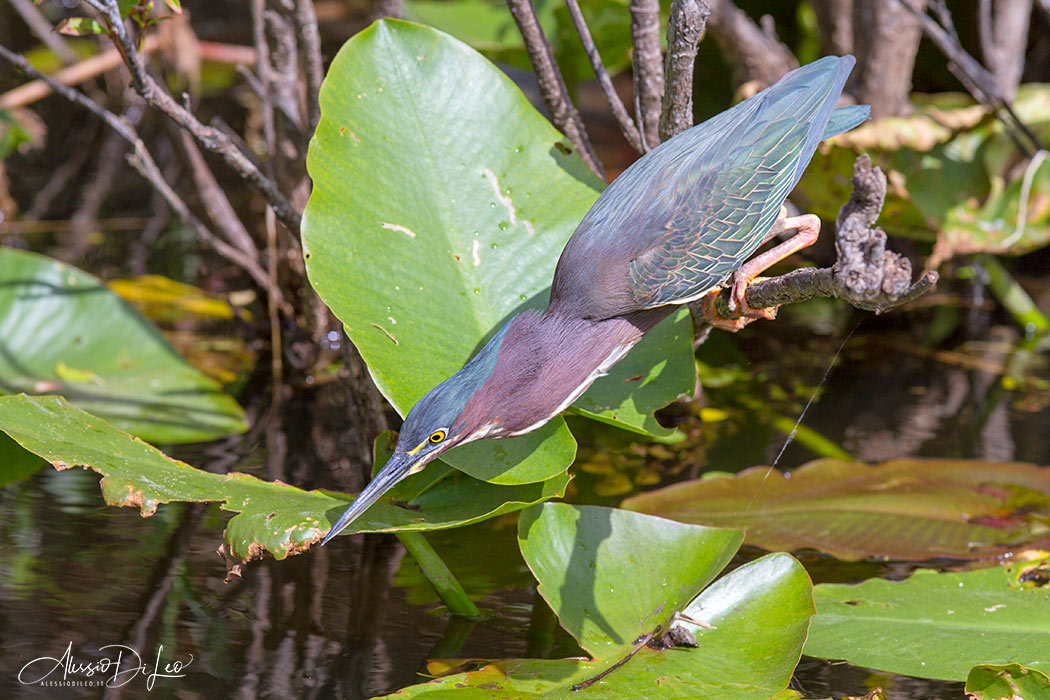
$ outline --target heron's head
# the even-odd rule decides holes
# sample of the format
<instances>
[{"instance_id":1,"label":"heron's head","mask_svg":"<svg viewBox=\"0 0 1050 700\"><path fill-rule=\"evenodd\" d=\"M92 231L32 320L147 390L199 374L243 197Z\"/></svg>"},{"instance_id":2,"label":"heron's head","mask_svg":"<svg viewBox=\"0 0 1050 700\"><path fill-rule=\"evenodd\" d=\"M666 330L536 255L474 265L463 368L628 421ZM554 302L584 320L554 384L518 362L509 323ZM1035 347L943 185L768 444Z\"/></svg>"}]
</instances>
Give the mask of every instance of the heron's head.
<instances>
[{"instance_id":1,"label":"heron's head","mask_svg":"<svg viewBox=\"0 0 1050 700\"><path fill-rule=\"evenodd\" d=\"M407 476L423 469L429 462L456 446L486 437L504 437L503 428L480 399L479 392L495 369L508 323L459 371L432 389L412 407L401 428L395 449L388 461L339 519L323 540L323 545L357 518L396 484Z\"/></svg>"}]
</instances>

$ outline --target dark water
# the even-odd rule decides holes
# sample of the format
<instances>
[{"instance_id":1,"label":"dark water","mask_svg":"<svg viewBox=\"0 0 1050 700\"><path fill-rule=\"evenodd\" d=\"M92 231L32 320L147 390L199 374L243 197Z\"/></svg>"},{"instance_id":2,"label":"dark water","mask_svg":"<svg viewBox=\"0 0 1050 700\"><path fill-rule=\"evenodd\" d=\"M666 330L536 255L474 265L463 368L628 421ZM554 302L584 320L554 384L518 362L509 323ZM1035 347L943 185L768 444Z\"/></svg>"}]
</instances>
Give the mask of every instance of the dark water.
<instances>
[{"instance_id":1,"label":"dark water","mask_svg":"<svg viewBox=\"0 0 1050 700\"><path fill-rule=\"evenodd\" d=\"M431 536L434 545L490 617L477 625L449 618L393 536L342 537L328 547L283 561L255 562L242 578L224 584L225 566L215 552L228 516L215 506L168 505L146 520L132 510L102 507L95 473L80 470L48 471L0 490L0 698L128 697L185 698L365 698L418 682L427 657L518 656L544 649L553 656L574 654L573 640L556 628L551 639L540 639L542 607L535 610L531 578L516 549L514 515ZM1017 338L995 326L975 340L951 345L953 354L928 350L914 333L873 320L852 338L805 423L857 456L874 461L908 455L997 459L1050 463L1050 391L1044 358L1036 355L1019 389L1001 392L999 372ZM687 439L677 447L629 445L629 438L581 430L581 460L570 496L574 501L614 505L627 495L712 469L733 470L769 461L781 448L784 434L769 424L769 414L797 416L839 343L840 333L819 334L788 330L742 334L730 345L715 339L700 356L719 372L737 371L738 379L706 392L707 422L691 416L681 424ZM858 695L879 684L894 698L964 698L961 685L897 677L804 658L792 686L811 697ZM75 663L98 663L123 651L123 670L134 650L151 672L125 673L120 689L100 686L112 674L71 675L88 686L44 686L19 683L18 672L34 659L63 656L68 648ZM805 560L816 580L855 580L892 571L883 564L843 564L812 555ZM798 442L788 449L780 466L791 469L816 455ZM57 663L37 661L31 672Z\"/></svg>"}]
</instances>

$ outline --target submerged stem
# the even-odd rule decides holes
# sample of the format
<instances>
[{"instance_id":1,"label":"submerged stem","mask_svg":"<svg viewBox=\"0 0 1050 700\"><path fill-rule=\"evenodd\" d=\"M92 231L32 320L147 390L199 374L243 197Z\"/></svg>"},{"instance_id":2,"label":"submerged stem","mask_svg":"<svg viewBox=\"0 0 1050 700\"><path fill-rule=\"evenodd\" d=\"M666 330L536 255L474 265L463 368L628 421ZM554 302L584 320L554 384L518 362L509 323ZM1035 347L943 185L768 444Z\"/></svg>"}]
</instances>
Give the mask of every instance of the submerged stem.
<instances>
[{"instance_id":1,"label":"submerged stem","mask_svg":"<svg viewBox=\"0 0 1050 700\"><path fill-rule=\"evenodd\" d=\"M416 562L424 576L431 584L439 596L453 614L474 619L481 616L478 609L444 562L427 541L421 532L396 532L396 536Z\"/></svg>"}]
</instances>

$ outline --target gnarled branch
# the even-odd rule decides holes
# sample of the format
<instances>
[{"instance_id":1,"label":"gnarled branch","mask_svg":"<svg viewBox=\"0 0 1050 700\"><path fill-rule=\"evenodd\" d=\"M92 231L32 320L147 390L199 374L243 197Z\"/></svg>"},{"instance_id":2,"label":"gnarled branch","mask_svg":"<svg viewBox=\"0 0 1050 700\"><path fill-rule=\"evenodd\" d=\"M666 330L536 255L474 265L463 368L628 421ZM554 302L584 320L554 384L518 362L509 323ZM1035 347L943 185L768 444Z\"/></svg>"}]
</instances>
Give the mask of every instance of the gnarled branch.
<instances>
[{"instance_id":1,"label":"gnarled branch","mask_svg":"<svg viewBox=\"0 0 1050 700\"><path fill-rule=\"evenodd\" d=\"M837 222L836 245L838 259L831 268L801 268L780 276L754 282L745 291L746 302L754 308L767 308L804 301L816 297L831 297L841 299L856 307L882 313L910 302L930 290L939 278L935 271L928 271L912 284L912 266L906 258L886 249L886 234L876 223L884 202L887 184L886 177L880 168L873 166L867 156L859 156L855 162L853 180L854 191L849 200L840 210ZM724 294L715 300L720 312L729 317Z\"/></svg>"}]
</instances>

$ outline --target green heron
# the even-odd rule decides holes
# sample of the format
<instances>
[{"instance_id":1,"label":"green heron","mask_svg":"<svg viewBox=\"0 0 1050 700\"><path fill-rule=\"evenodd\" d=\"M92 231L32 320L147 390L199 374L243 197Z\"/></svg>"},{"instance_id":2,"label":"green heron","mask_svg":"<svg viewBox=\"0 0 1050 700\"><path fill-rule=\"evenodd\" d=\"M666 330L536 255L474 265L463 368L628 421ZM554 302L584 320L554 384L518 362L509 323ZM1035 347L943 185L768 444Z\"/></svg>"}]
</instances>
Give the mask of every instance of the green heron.
<instances>
[{"instance_id":1,"label":"green heron","mask_svg":"<svg viewBox=\"0 0 1050 700\"><path fill-rule=\"evenodd\" d=\"M529 310L512 317L463 368L428 392L407 414L391 458L328 532L322 545L344 529L395 484L454 446L485 438L502 438L530 433L566 409L658 323L682 304L701 299L713 325L735 331L754 318L773 318L776 310L748 308L744 298L745 287L764 269L817 240L819 220L814 214L784 219L781 205L799 180L821 140L849 130L868 118L868 106L834 107L855 61L854 57L827 57L786 74L780 81L730 109L674 137L640 158L605 189L568 241L557 264L546 312ZM728 305L738 319L718 318L711 301L733 275ZM794 236L749 261L749 257L776 233L796 229Z\"/></svg>"}]
</instances>

